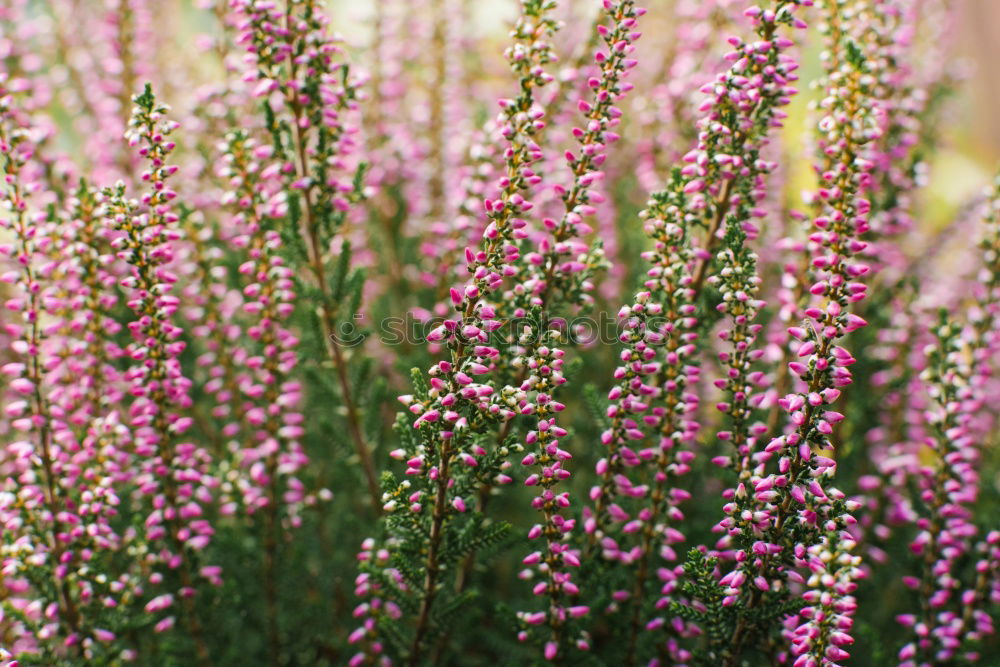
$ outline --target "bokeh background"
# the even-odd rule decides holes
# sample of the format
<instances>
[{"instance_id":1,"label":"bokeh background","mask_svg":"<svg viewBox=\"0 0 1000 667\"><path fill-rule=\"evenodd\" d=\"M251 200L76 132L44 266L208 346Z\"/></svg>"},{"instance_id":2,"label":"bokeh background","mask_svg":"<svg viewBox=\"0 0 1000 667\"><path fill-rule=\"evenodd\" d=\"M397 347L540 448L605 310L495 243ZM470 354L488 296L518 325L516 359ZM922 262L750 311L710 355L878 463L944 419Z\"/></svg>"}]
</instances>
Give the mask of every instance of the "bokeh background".
<instances>
[{"instance_id":1,"label":"bokeh background","mask_svg":"<svg viewBox=\"0 0 1000 667\"><path fill-rule=\"evenodd\" d=\"M958 0L945 4L947 21L927 31L948 48L940 63L955 79L938 124L938 147L927 158L927 184L919 195L915 255L948 240L941 264L948 271L961 269L953 260L971 245L971 239L952 233L952 222L975 200L1000 163L1000 0ZM363 500L360 481L348 444L319 439L308 444L314 462L310 482L335 490L335 500L307 522L290 551L282 594L289 613L284 625L290 664L343 664L347 653L344 629L350 626L356 547L373 530L374 516ZM434 0L329 0L330 24L343 35L353 67L404 86L390 122L420 135L428 125L426 102L434 84L430 43L434 29ZM649 0L637 52L636 91L627 101L625 139L610 158L621 177L613 194L620 249L618 282L629 285L638 266L637 250L642 242L636 215L654 184L669 172L670 159L664 159L648 182L629 172L635 146L644 141L642 118L657 115L658 98L647 93L680 45L671 19L677 6L694 7L702 0ZM183 120L203 97L205 90L230 76L222 63L233 33L219 21L229 0L162 0L154 4L155 60L143 64L160 98L174 106ZM461 154L474 132L496 112L496 98L509 95L514 86L503 53L517 6L516 0L444 0L449 12L461 12L461 33L448 36L447 60L459 70L463 86L451 89L452 101L465 107L467 123L450 128L435 140ZM215 547L229 579L207 612L229 665L260 653L261 605L255 571L245 567L257 548L253 542L220 539ZM375 363L372 385L381 387L381 402L367 407L380 424L382 439L374 439L379 468L391 466L387 454L395 440L388 426L398 406L393 397L408 390L407 369L428 366L430 357L423 346L379 347L373 342L365 348ZM785 190L779 193L790 209L801 205L801 192L813 186L811 144L805 137L814 119L808 106L817 94L804 85L791 106L781 141ZM70 89L80 52L73 24L39 21L37 66L52 69L53 80ZM516 642L496 644L501 614L479 608L460 621L468 645L477 652L464 664L490 664L499 655L515 656ZM581 53L600 0L570 0L558 3L565 26L554 39L565 68ZM392 226L373 253L359 244L358 261L368 263L376 282L393 270L394 255L380 251L392 246L406 269L419 265L418 240L393 238ZM433 301L433 294L397 290L366 294L363 309L368 325ZM711 0L722 9L714 20L719 33L706 40L705 76L691 78L696 87L709 79L718 55L728 49L719 36L731 29L745 32L741 1ZM49 111L60 128L56 143L71 155L80 155L84 141L71 95L55 94ZM506 558L481 580L484 591L516 608L528 596L518 587L516 559ZM580 468L590 468L599 454L597 432L581 400L570 407ZM581 383L604 388L615 362L611 347L589 354L586 368L574 367ZM895 640L862 628L856 664L878 664L880 639L889 647ZM377 42L374 24L391 19L396 30L388 47L406 58L385 63L370 47ZM514 489L506 495L494 514L522 525L528 504L522 491ZM821 69L816 34L804 38L802 80L814 79ZM845 469L850 474L867 466L860 436L844 448ZM185 169L211 169L211 157L181 140ZM884 590L866 589L864 603L877 604L906 593L890 582ZM389 208L370 212L409 225L404 205L391 202ZM66 0L77 11L113 5L92 0ZM671 127L677 146L686 145L693 127ZM310 405L319 421L336 412L336 404ZM616 313L621 294L611 294L599 307ZM1000 480L993 480L989 500L1000 510ZM31 0L28 6L44 17L53 3ZM706 497L717 498L719 479L704 481ZM709 502L701 525L712 526L717 508ZM405 275L410 284L421 286L421 275ZM362 110L367 114L374 99L371 92ZM435 138L423 148L433 157ZM705 534L691 534L692 541L711 539ZM860 334L855 340L859 346L871 343ZM882 620L892 626L888 607ZM859 369L862 387L867 370ZM441 219L452 223L450 210Z\"/></svg>"}]
</instances>

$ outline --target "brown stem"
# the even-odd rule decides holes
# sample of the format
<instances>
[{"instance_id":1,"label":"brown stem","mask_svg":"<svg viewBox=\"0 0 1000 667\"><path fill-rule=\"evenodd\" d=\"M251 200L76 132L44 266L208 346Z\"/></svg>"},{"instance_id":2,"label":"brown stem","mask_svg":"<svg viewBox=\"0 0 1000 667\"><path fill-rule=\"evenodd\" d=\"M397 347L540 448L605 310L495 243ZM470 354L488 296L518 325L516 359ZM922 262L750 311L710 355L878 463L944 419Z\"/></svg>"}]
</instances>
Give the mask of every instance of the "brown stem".
<instances>
[{"instance_id":1,"label":"brown stem","mask_svg":"<svg viewBox=\"0 0 1000 667\"><path fill-rule=\"evenodd\" d=\"M302 191L303 207L303 229L307 242L310 267L322 297L318 310L322 325L327 352L333 363L346 411L348 429L364 473L373 510L376 514L380 513L380 492L374 460L363 433L346 366L346 362L341 347L334 337L336 318L336 307L325 275L324 250L320 242L318 226L314 219L311 185ZM300 121L303 111L296 95L291 91L287 91L289 104L294 117L292 124L296 174L300 178L310 177L310 169L306 140L300 127ZM293 57L289 79L294 80L296 67ZM291 12L286 15L286 21L290 20Z\"/></svg>"},{"instance_id":2,"label":"brown stem","mask_svg":"<svg viewBox=\"0 0 1000 667\"><path fill-rule=\"evenodd\" d=\"M706 233L704 247L706 252L710 255L715 244L717 234L730 207L732 188L736 178L726 179L716 204L716 212ZM695 271L691 287L696 293L700 292L703 283L707 275L708 270L712 262L712 257L710 256L699 261Z\"/></svg>"},{"instance_id":3,"label":"brown stem","mask_svg":"<svg viewBox=\"0 0 1000 667\"><path fill-rule=\"evenodd\" d=\"M451 459L451 450L447 443L441 449L441 467L438 475L432 521L425 564L424 594L420 607L414 637L407 662L411 667L418 665L425 637L429 626L431 609L436 597L439 571L439 555L443 525L447 508L447 492Z\"/></svg>"}]
</instances>

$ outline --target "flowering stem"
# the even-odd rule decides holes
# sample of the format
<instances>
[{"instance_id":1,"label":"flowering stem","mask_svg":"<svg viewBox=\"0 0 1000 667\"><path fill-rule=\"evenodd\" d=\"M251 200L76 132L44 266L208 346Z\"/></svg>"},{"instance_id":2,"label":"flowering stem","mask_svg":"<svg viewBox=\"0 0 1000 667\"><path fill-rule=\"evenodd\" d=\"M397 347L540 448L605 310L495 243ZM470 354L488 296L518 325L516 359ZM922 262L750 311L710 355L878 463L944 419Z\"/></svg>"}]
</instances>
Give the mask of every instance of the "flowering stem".
<instances>
[{"instance_id":1,"label":"flowering stem","mask_svg":"<svg viewBox=\"0 0 1000 667\"><path fill-rule=\"evenodd\" d=\"M441 449L441 465L437 481L430 532L427 545L428 551L425 566L425 576L423 584L423 595L408 659L408 664L414 667L418 666L423 647L423 642L430 623L430 614L437 593L439 569L438 559L443 527L448 504L447 492L452 454L449 444L446 440Z\"/></svg>"},{"instance_id":2,"label":"flowering stem","mask_svg":"<svg viewBox=\"0 0 1000 667\"><path fill-rule=\"evenodd\" d=\"M319 308L322 320L326 347L334 366L346 410L348 428L362 467L374 511L380 513L380 493L374 461L361 427L358 411L349 378L343 352L334 334L336 330L336 308L325 273L325 262L324 251L318 237L318 228L313 217L312 188L308 186L303 192L303 219L310 257L310 267L322 296ZM290 92L289 104L295 118L292 124L298 178L309 178L310 172L305 140L300 125L302 110L294 94ZM293 58L291 77L295 79L295 66Z\"/></svg>"},{"instance_id":3,"label":"flowering stem","mask_svg":"<svg viewBox=\"0 0 1000 667\"><path fill-rule=\"evenodd\" d=\"M209 652L193 600L195 592L188 547L182 533L190 532L182 523L182 510L175 476L180 468L197 466L195 451L181 453L183 448L175 443L175 434L183 433L191 422L174 411L186 402L186 381L181 372L178 356L185 344L172 342L182 332L170 322L169 315L176 309L177 297L168 294L173 275L162 266L172 256L167 231L179 218L169 208L175 193L165 187L165 180L178 169L164 163L175 145L166 138L179 124L163 119L168 107L157 104L148 83L145 92L132 98L134 105L127 138L149 162L149 170L143 174L153 188L143 199L149 210L140 215L135 202L125 200L125 185L121 182L105 191L105 216L118 235L113 243L121 258L132 267L132 273L121 282L134 291L129 304L138 317L129 326L135 340L130 357L137 362L145 361L131 369L132 381L141 385L131 412L142 425L136 432L136 453L147 456L151 473L160 484L152 515L161 517L173 553L167 557L167 566L177 569L181 585L180 596L184 610L184 618L200 664L209 664ZM157 521L147 521L147 527L155 528ZM157 503L161 498L165 511L161 512Z\"/></svg>"},{"instance_id":4,"label":"flowering stem","mask_svg":"<svg viewBox=\"0 0 1000 667\"><path fill-rule=\"evenodd\" d=\"M36 251L35 237L39 227L29 224L26 213L27 205L19 178L20 169L27 158L18 156L20 142L28 140L23 132L19 137L10 136L8 129L9 101L0 101L0 144L3 148L5 178L8 188L4 193L4 204L14 212L14 221L4 221L11 225L17 242L17 255L21 263L24 290L27 302L24 307L24 316L28 323L25 349L29 355L28 363L22 372L30 385L32 428L37 430L39 451L44 481L43 499L52 523L45 536L52 554L53 585L65 616L60 615L60 622L65 622L72 634L79 630L79 616L67 579L58 575L57 566L61 563L64 551L61 539L64 529L60 516L60 499L53 464L51 417L48 399L43 392L44 373L41 356L42 337L40 328L41 306L37 287L39 277L31 264ZM6 96L7 92L0 81L0 96ZM26 148L29 156L33 148Z\"/></svg>"},{"instance_id":5,"label":"flowering stem","mask_svg":"<svg viewBox=\"0 0 1000 667\"><path fill-rule=\"evenodd\" d=\"M723 185L721 193L714 202L715 213L707 229L702 246L708 255L699 261L691 283L691 288L696 295L700 294L702 286L706 278L714 256L714 247L718 241L717 236L723 221L730 208L732 191L735 179L727 179ZM748 136L744 135L737 140L736 145L737 150L741 150ZM759 102L751 117L755 118L761 106ZM773 31L773 24L764 39L769 40Z\"/></svg>"},{"instance_id":6,"label":"flowering stem","mask_svg":"<svg viewBox=\"0 0 1000 667\"><path fill-rule=\"evenodd\" d=\"M272 4L249 0L241 0L233 3L249 16L243 37L255 58L260 96L278 90L291 114L287 124L290 128L290 160L294 165L295 181L287 184L289 190L301 192L301 238L305 239L308 270L312 275L319 303L316 309L326 352L335 374L345 409L348 432L360 463L374 512L380 513L380 490L372 452L362 429L357 402L348 374L347 359L335 335L339 305L331 292L325 268L329 239L324 238L317 213L317 202L322 203L326 218L338 215L347 204L338 192L331 192L328 187L329 168L324 159L339 148L347 149L343 141L347 130L338 115L348 113L355 95L354 84L348 81L346 65L333 60L332 55L338 52L333 39L328 35L322 10L312 2L286 0L284 12L279 12ZM280 134L280 123L267 101L268 129L274 137ZM343 77L343 89L330 91L332 77ZM320 93L305 95L304 91L316 86ZM316 148L318 144L323 146L322 156ZM318 154L315 160L309 157L313 152ZM327 94L334 95L334 100L327 99Z\"/></svg>"},{"instance_id":7,"label":"flowering stem","mask_svg":"<svg viewBox=\"0 0 1000 667\"><path fill-rule=\"evenodd\" d=\"M687 294L686 303L673 315L679 321L698 300L714 254L710 254L717 242L718 232L730 208L735 182L743 176L733 172L724 176L716 163L710 161L705 169L714 169L716 178L722 181L718 194L711 197L712 216L708 224L703 244L706 254L705 258L697 260L693 274L681 279L670 289L664 289L665 295L683 285ZM618 454L620 444L630 438L626 424L628 409L614 409L611 427L604 435L609 449L607 463L601 472L602 485L595 491L594 526L589 529L591 552L595 551L608 519L607 510L613 496L616 474L621 470L622 462ZM761 116L767 115L769 123L775 100L762 94L746 112L746 119L734 117L729 121L735 125L729 129L732 145L725 148L732 155L741 156L747 145L753 146ZM712 178L704 176L696 180L693 175L688 175L676 186L686 194L700 192ZM690 230L686 230L675 238L656 239L665 246L690 246ZM760 25L761 39L770 45L776 26L773 19ZM669 364L660 364L654 385L662 388ZM657 270L671 266L678 258L671 256L656 260ZM672 433L675 429L673 418L663 420L662 429L663 433ZM625 386L632 378L631 371L625 370L622 389L615 393L619 396L626 395ZM668 337L671 341L680 337L682 332L671 332ZM727 107L721 106L712 112L723 117L720 110ZM728 100L722 99L716 104L729 105ZM789 3L779 1L779 7L786 8ZM741 70L732 76L742 76L745 71Z\"/></svg>"},{"instance_id":8,"label":"flowering stem","mask_svg":"<svg viewBox=\"0 0 1000 667\"><path fill-rule=\"evenodd\" d=\"M254 426L263 426L258 449L246 452L247 462L253 467L253 457L260 457L263 449L267 481L262 481L251 473L252 480L263 485L267 503L264 509L264 587L267 610L268 640L273 661L278 662L280 646L277 591L278 553L281 514L280 510L279 455L287 454L289 462L303 458L296 439L300 431L301 414L294 412L297 394L297 383L286 381L295 364L297 338L281 325L282 319L293 311L292 275L277 252L280 247L280 234L268 229L265 219L267 184L259 179L260 165L253 162L254 145L244 132L234 132L226 136L225 154L230 165L226 172L238 185L231 197L240 207L239 217L248 240L250 261L240 267L240 272L248 275L251 282L243 292L254 297L252 302L244 304L244 308L256 314L256 324L248 331L264 354L260 377L265 387L256 407L250 408L253 424L244 409L240 416L251 433L260 433ZM270 155L270 146L256 148L260 156ZM271 406L282 406L280 411Z\"/></svg>"}]
</instances>

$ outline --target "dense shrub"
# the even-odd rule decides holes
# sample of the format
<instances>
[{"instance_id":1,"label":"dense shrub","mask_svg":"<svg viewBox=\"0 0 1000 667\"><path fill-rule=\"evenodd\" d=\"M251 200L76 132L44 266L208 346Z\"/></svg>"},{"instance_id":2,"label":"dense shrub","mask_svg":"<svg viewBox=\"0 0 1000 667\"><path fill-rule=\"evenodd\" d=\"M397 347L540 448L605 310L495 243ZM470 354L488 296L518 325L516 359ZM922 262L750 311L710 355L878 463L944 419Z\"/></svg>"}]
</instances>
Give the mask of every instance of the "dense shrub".
<instances>
[{"instance_id":1,"label":"dense shrub","mask_svg":"<svg viewBox=\"0 0 1000 667\"><path fill-rule=\"evenodd\" d=\"M478 41L482 7L462 0L376 0L343 41L316 0L5 2L0 9L0 289L5 305L0 333L2 574L0 580L0 664L472 664L672 665L997 664L1000 650L992 630L1000 599L1000 461L997 432L1000 344L1000 181L956 212L930 213L925 186L962 73L950 59L958 8L938 0L651 0L648 12L629 0L522 0L505 46Z\"/></svg>"}]
</instances>

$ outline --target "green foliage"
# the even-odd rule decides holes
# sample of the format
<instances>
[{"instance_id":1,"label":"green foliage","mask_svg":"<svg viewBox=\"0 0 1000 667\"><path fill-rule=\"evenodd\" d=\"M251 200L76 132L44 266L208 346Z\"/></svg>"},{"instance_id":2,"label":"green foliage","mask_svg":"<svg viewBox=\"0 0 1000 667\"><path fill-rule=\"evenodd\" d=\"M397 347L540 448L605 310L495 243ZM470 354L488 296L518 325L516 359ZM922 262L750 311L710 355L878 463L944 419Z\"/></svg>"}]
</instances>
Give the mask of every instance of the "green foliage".
<instances>
[{"instance_id":1,"label":"green foliage","mask_svg":"<svg viewBox=\"0 0 1000 667\"><path fill-rule=\"evenodd\" d=\"M724 605L724 589L718 582L719 561L698 549L690 549L684 568L685 575L681 584L682 602L671 602L670 611L687 621L697 624L704 631L700 644L694 651L694 663L707 667L722 663L737 665L754 665L766 660L770 649L770 642L779 640L780 620L798 611L803 605L797 596L788 592L754 591L753 607L741 596L731 605ZM753 586L752 582L746 582L745 586Z\"/></svg>"},{"instance_id":2,"label":"green foliage","mask_svg":"<svg viewBox=\"0 0 1000 667\"><path fill-rule=\"evenodd\" d=\"M847 61L858 71L867 71L867 59L863 50L857 44L854 40L848 38L844 40Z\"/></svg>"}]
</instances>

